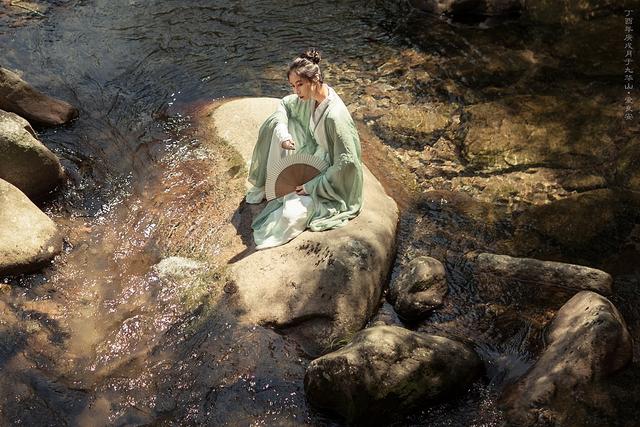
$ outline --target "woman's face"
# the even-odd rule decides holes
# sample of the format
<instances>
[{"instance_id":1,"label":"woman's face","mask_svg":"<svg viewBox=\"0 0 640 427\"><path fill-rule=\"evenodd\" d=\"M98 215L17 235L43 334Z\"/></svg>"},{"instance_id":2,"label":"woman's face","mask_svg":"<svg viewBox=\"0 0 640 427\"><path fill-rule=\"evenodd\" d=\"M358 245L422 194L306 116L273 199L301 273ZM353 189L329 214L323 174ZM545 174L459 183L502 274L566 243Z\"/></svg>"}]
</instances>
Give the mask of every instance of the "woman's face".
<instances>
[{"instance_id":1,"label":"woman's face","mask_svg":"<svg viewBox=\"0 0 640 427\"><path fill-rule=\"evenodd\" d=\"M311 81L300 76L294 72L291 72L289 76L289 81L296 95L301 99L305 101L311 99L314 85Z\"/></svg>"}]
</instances>

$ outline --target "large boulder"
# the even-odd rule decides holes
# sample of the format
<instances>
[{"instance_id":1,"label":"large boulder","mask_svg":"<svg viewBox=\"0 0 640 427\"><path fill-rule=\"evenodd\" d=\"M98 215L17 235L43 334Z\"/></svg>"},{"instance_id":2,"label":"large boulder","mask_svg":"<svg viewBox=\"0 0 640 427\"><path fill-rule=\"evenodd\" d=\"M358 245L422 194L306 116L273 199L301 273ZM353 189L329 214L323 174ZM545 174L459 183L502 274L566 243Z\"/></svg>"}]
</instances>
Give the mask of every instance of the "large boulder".
<instances>
[{"instance_id":1,"label":"large boulder","mask_svg":"<svg viewBox=\"0 0 640 427\"><path fill-rule=\"evenodd\" d=\"M35 270L48 262L62 250L63 239L57 228L56 224L42 212L16 187L0 179L0 275L23 273Z\"/></svg>"},{"instance_id":2,"label":"large boulder","mask_svg":"<svg viewBox=\"0 0 640 427\"><path fill-rule=\"evenodd\" d=\"M36 90L23 80L15 73L0 66L0 109L16 113L30 121L31 123L50 126L60 125L68 122L78 116L78 110L67 102L50 97Z\"/></svg>"},{"instance_id":3,"label":"large boulder","mask_svg":"<svg viewBox=\"0 0 640 427\"><path fill-rule=\"evenodd\" d=\"M547 338L548 345L531 370L505 391L503 400L509 420L515 425L521 426L538 425L566 425L568 413L562 408L570 408L594 383L622 369L632 361L633 354L631 338L623 318L613 304L604 297L593 292L584 291L577 294L558 311L549 328Z\"/></svg>"},{"instance_id":4,"label":"large boulder","mask_svg":"<svg viewBox=\"0 0 640 427\"><path fill-rule=\"evenodd\" d=\"M0 178L13 184L30 197L35 198L44 196L61 183L63 179L63 169L57 156L36 139L35 132L27 121L18 115L0 110Z\"/></svg>"},{"instance_id":5,"label":"large boulder","mask_svg":"<svg viewBox=\"0 0 640 427\"><path fill-rule=\"evenodd\" d=\"M383 289L395 254L395 237L398 218L398 208L369 170L364 166L364 206L361 213L344 227L324 232L306 231L288 244L262 251L252 251L253 240L249 235L248 251L231 265L228 272L237 287L237 291L244 310L241 314L243 320L250 323L271 326L294 337L310 355L323 354L362 328L378 307ZM279 100L270 98L232 100L217 108L212 115L219 137L237 149L248 164L260 125L276 108Z\"/></svg>"},{"instance_id":6,"label":"large boulder","mask_svg":"<svg viewBox=\"0 0 640 427\"><path fill-rule=\"evenodd\" d=\"M412 407L421 402L442 397L466 388L482 373L481 362L476 353L465 345L444 337L420 334L395 326L378 326L360 331L351 343L339 350L312 361L305 374L305 392L312 405L334 411L351 422L366 423L373 420L379 422L386 416Z\"/></svg>"},{"instance_id":7,"label":"large boulder","mask_svg":"<svg viewBox=\"0 0 640 427\"><path fill-rule=\"evenodd\" d=\"M419 320L427 315L433 310L441 306L448 290L445 269L441 262L431 257L421 256L412 260L394 281L390 287L388 298L400 316L405 319L411 321Z\"/></svg>"}]
</instances>

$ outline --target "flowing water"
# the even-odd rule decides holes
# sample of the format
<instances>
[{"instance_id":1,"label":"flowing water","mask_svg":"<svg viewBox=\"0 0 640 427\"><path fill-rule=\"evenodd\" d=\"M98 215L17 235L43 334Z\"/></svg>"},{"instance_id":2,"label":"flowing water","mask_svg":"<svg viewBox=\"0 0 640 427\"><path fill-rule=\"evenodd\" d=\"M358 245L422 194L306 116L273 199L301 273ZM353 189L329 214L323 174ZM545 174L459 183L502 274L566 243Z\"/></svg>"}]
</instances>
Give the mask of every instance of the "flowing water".
<instances>
[{"instance_id":1,"label":"flowing water","mask_svg":"<svg viewBox=\"0 0 640 427\"><path fill-rule=\"evenodd\" d=\"M48 94L69 101L81 110L81 118L65 127L39 130L40 139L61 158L69 179L62 190L42 206L67 235L64 253L43 273L2 279L12 288L3 288L0 358L2 369L0 408L3 423L31 425L124 425L163 424L259 425L294 424L331 425L339 422L309 409L304 399L302 380L308 359L292 341L264 328L249 328L234 324L233 286L224 286L225 303L208 308L200 303L219 273L215 266L181 265L180 269L197 272L188 290L165 278L157 262L170 255L219 254L227 236L227 206L237 204L238 189L225 181L236 177L237 169L209 170L206 162L229 166L223 146L209 158L192 123L201 105L235 96L282 96L288 91L283 71L288 60L310 45L320 47L326 59L327 78L351 103L369 86L380 85L381 74L387 88L427 99L431 96L425 87L404 87L393 82L396 74L383 68L413 45L444 58L457 58L443 74L464 81L456 70L462 59L468 68L485 64L481 46L469 41L480 33L477 43L489 43L488 35L423 17L400 28L398 16L370 2L339 1L222 1L62 0L44 3L19 2L41 12L31 13L0 2L0 40L2 66L21 71L25 79ZM467 289L470 285L463 254L470 250L497 250L517 234L505 220L509 209L472 207L462 216L442 203L443 198L414 200L408 196L401 201L405 211L400 238L402 257L409 257L415 247L445 261L452 280L452 305L420 330L470 337L488 366L489 385L477 384L461 399L412 414L402 424L431 425L497 425L502 421L494 396L501 385L527 369L541 342L541 326L548 320L549 310L532 311L528 318L501 316L502 326L483 325ZM637 301L637 270L628 267L637 260L637 250L618 242L609 246L606 260L579 249L564 258L622 272L617 281L629 301ZM550 36L543 31L535 36L519 27L507 29L505 45L532 42L544 45ZM542 244L529 251L517 248L510 253L561 259L555 248ZM625 237L637 221L634 213L619 214L615 233ZM619 298L634 330L640 330L640 320L632 303Z\"/></svg>"},{"instance_id":2,"label":"flowing water","mask_svg":"<svg viewBox=\"0 0 640 427\"><path fill-rule=\"evenodd\" d=\"M368 41L387 37L374 23L382 18L374 7L355 2L318 2L96 1L23 2L33 13L1 3L0 34L2 66L21 71L25 79L48 94L72 102L81 112L80 118L66 127L39 130L40 137L61 159L69 177L66 186L42 207L58 224L66 237L64 253L43 273L4 279L3 314L0 354L3 376L0 382L2 423L30 425L138 425L152 423L176 423L222 425L266 425L324 421L306 407L302 385L307 358L288 340L265 328L247 328L236 324L233 312L233 286L224 286L227 304L205 308L201 303L218 276L215 266L181 265L179 269L200 271L185 290L152 266L169 255L218 256L229 218L226 205L236 206L242 196L224 182L237 174L237 165L224 172L215 168L223 163L224 147L207 154L194 130L190 114L214 100L239 96L283 96L289 89L283 72L289 59L310 46L321 46L325 57L337 64L360 63L375 49Z\"/></svg>"}]
</instances>

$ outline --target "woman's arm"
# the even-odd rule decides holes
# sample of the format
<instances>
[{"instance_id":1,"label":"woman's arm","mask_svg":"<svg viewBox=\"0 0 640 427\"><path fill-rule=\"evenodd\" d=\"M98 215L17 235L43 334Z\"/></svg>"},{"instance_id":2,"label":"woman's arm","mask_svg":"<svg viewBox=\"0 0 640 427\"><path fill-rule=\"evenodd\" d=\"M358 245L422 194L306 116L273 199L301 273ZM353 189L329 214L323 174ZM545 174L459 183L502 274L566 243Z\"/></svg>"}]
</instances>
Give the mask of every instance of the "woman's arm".
<instances>
[{"instance_id":1,"label":"woman's arm","mask_svg":"<svg viewBox=\"0 0 640 427\"><path fill-rule=\"evenodd\" d=\"M284 100L282 100L278 105L276 112L277 118L277 123L274 129L275 134L277 139L280 143L282 148L285 149L291 150L295 149L295 143L291 135L288 130L288 116L287 111L284 104Z\"/></svg>"},{"instance_id":2,"label":"woman's arm","mask_svg":"<svg viewBox=\"0 0 640 427\"><path fill-rule=\"evenodd\" d=\"M274 133L279 126L283 125L288 135L288 126L291 110L291 106L287 104L288 96L281 100L276 109L265 121L260 128L258 134L258 139L254 148L248 174L248 181L256 187L263 187L266 179L266 171L269 153Z\"/></svg>"}]
</instances>

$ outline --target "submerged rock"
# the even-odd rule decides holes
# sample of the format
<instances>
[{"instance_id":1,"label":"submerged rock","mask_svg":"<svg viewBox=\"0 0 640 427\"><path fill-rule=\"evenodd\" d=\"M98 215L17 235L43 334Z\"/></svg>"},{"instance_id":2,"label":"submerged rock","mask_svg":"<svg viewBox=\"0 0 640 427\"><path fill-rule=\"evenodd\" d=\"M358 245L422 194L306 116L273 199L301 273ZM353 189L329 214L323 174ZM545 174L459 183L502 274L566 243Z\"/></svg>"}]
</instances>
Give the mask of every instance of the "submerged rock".
<instances>
[{"instance_id":1,"label":"submerged rock","mask_svg":"<svg viewBox=\"0 0 640 427\"><path fill-rule=\"evenodd\" d=\"M165 279L170 280L175 279L180 280L190 278L206 269L206 265L200 261L188 258L176 256L172 256L163 259L153 266L153 271L157 274L160 279Z\"/></svg>"},{"instance_id":2,"label":"submerged rock","mask_svg":"<svg viewBox=\"0 0 640 427\"><path fill-rule=\"evenodd\" d=\"M466 109L470 116L471 125L464 141L463 153L470 167L488 172L493 171L504 171L516 168L543 166L566 169L591 169L604 163L614 161L617 149L614 140L610 135L615 134L620 118L619 107L596 101L576 103L572 98L563 99L552 96L521 96L503 97L498 101L475 104Z\"/></svg>"},{"instance_id":3,"label":"submerged rock","mask_svg":"<svg viewBox=\"0 0 640 427\"><path fill-rule=\"evenodd\" d=\"M505 391L503 399L507 414L513 425L523 426L536 425L566 425L568 413L564 409L574 407L576 402L586 389L593 387L596 382L627 366L633 359L632 341L624 320L613 304L604 297L592 292L584 291L577 294L558 311L548 330L547 339L549 344L531 370Z\"/></svg>"},{"instance_id":4,"label":"submerged rock","mask_svg":"<svg viewBox=\"0 0 640 427\"><path fill-rule=\"evenodd\" d=\"M429 142L433 143L444 130L451 125L451 121L450 117L453 113L454 107L448 105L437 104L428 106L408 105L400 105L392 109L381 110L381 117L377 123L377 127L380 134L382 134L383 138L392 141L400 141L407 145L421 148Z\"/></svg>"},{"instance_id":5,"label":"submerged rock","mask_svg":"<svg viewBox=\"0 0 640 427\"><path fill-rule=\"evenodd\" d=\"M27 121L18 115L0 110L0 178L14 185L31 198L38 198L47 194L63 181L63 169L57 156L36 139L35 132Z\"/></svg>"},{"instance_id":6,"label":"submerged rock","mask_svg":"<svg viewBox=\"0 0 640 427\"><path fill-rule=\"evenodd\" d=\"M306 231L288 244L262 251L252 251L253 239L247 229L248 247L245 254L239 255L229 269L229 273L237 288L238 299L243 307L242 319L248 323L271 326L295 338L308 353L316 355L329 351L339 342L361 329L377 308L395 252L395 236L399 209L369 170L364 166L364 207L359 215L345 226L337 229L317 233ZM278 100L269 98L231 100L215 110L213 118L219 137L237 149L248 164L260 125L276 108Z\"/></svg>"},{"instance_id":7,"label":"submerged rock","mask_svg":"<svg viewBox=\"0 0 640 427\"><path fill-rule=\"evenodd\" d=\"M560 253L568 253L578 251L592 252L596 254L600 253L603 244L610 245L624 235L630 213L640 205L640 199L636 193L605 188L573 194L550 203L529 208L513 219L516 230L516 244L521 247L542 246L547 242L551 242L558 247Z\"/></svg>"},{"instance_id":8,"label":"submerged rock","mask_svg":"<svg viewBox=\"0 0 640 427\"><path fill-rule=\"evenodd\" d=\"M14 186L0 179L0 275L24 273L35 270L51 260L56 255L61 252L63 241L55 223L42 212L21 192Z\"/></svg>"},{"instance_id":9,"label":"submerged rock","mask_svg":"<svg viewBox=\"0 0 640 427\"><path fill-rule=\"evenodd\" d=\"M42 125L53 126L66 123L79 116L78 110L67 102L50 97L36 90L23 80L15 73L0 66L0 108L18 114L33 123Z\"/></svg>"},{"instance_id":10,"label":"submerged rock","mask_svg":"<svg viewBox=\"0 0 640 427\"><path fill-rule=\"evenodd\" d=\"M444 266L437 260L431 257L421 256L412 260L390 287L388 298L400 316L406 320L415 321L427 315L434 309L441 306L448 290Z\"/></svg>"},{"instance_id":11,"label":"submerged rock","mask_svg":"<svg viewBox=\"0 0 640 427\"><path fill-rule=\"evenodd\" d=\"M436 399L467 387L481 374L481 362L476 353L465 345L444 337L419 334L396 326L378 326L360 331L351 343L339 350L312 361L305 374L305 392L312 405L334 411L351 422L364 423L373 420L379 422L386 417L430 399Z\"/></svg>"},{"instance_id":12,"label":"submerged rock","mask_svg":"<svg viewBox=\"0 0 640 427\"><path fill-rule=\"evenodd\" d=\"M535 287L542 286L554 286L576 290L589 290L605 295L612 295L613 278L607 273L597 269L579 265L525 258L516 258L505 255L500 255L488 253L480 253L475 260L475 270L476 274L492 275L504 279L512 279L528 283Z\"/></svg>"}]
</instances>

